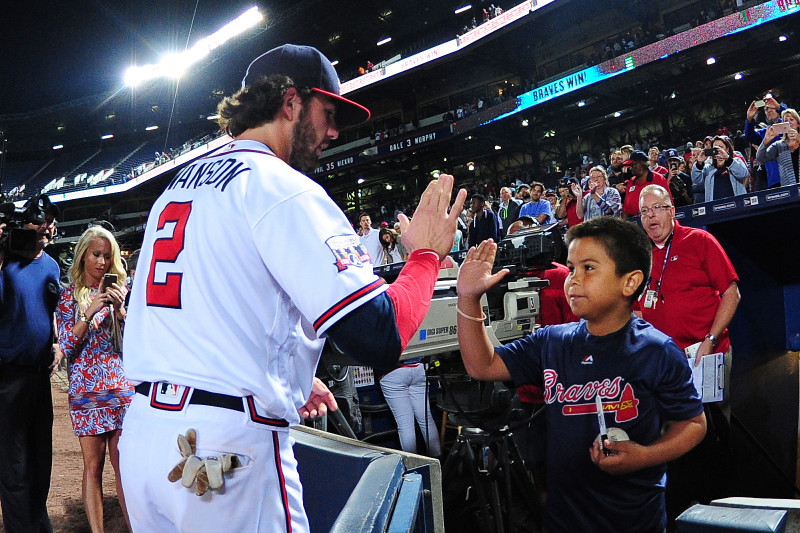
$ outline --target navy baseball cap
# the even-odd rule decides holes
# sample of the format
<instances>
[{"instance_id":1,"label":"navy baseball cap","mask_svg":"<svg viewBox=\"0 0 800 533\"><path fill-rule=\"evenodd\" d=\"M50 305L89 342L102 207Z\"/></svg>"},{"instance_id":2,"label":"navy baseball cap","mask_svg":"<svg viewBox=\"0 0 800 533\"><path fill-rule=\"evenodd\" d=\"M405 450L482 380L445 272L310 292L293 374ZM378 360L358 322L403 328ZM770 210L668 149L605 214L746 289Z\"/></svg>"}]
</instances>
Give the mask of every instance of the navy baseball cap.
<instances>
[{"instance_id":1,"label":"navy baseball cap","mask_svg":"<svg viewBox=\"0 0 800 533\"><path fill-rule=\"evenodd\" d=\"M666 150L664 154L668 160L673 159L681 160L683 159L679 154L677 149L671 148L667 150Z\"/></svg>"},{"instance_id":2,"label":"navy baseball cap","mask_svg":"<svg viewBox=\"0 0 800 533\"><path fill-rule=\"evenodd\" d=\"M623 165L628 166L636 162L642 162L646 163L649 162L649 158L644 152L639 150L636 150L632 152L627 160L623 162Z\"/></svg>"},{"instance_id":3,"label":"navy baseball cap","mask_svg":"<svg viewBox=\"0 0 800 533\"><path fill-rule=\"evenodd\" d=\"M325 95L339 102L336 120L339 125L355 125L367 121L371 115L370 111L365 107L340 95L340 84L337 73L329 60L316 48L309 46L286 44L260 55L250 63L242 80L242 88L253 83L262 77L277 74L289 76L297 87L304 87Z\"/></svg>"}]
</instances>

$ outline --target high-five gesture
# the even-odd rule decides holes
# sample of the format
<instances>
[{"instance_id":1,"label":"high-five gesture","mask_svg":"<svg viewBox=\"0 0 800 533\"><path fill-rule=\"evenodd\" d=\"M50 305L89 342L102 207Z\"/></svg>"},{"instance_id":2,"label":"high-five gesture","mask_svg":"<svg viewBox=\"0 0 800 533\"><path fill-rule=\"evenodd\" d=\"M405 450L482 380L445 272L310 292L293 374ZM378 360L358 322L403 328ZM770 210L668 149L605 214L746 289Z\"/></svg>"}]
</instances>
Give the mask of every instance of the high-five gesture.
<instances>
[{"instance_id":1,"label":"high-five gesture","mask_svg":"<svg viewBox=\"0 0 800 533\"><path fill-rule=\"evenodd\" d=\"M453 175L441 174L438 179L432 181L423 193L418 206L411 221L403 214L399 215L400 224L403 243L410 252L416 249L432 249L442 258L450 252L454 242L457 223L457 219L463 208L467 193L465 189L460 189L451 209L450 203L454 182Z\"/></svg>"}]
</instances>

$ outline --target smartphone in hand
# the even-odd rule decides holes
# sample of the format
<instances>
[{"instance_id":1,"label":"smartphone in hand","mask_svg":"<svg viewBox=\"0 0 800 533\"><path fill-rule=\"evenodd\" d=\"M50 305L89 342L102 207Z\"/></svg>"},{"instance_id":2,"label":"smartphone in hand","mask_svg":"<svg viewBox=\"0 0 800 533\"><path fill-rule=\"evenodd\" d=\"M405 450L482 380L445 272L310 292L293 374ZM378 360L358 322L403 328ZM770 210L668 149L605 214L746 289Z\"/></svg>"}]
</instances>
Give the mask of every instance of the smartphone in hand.
<instances>
[{"instance_id":1,"label":"smartphone in hand","mask_svg":"<svg viewBox=\"0 0 800 533\"><path fill-rule=\"evenodd\" d=\"M790 123L788 122L778 122L780 123L773 124L772 127L774 132L779 135L787 133L791 128Z\"/></svg>"},{"instance_id":2,"label":"smartphone in hand","mask_svg":"<svg viewBox=\"0 0 800 533\"><path fill-rule=\"evenodd\" d=\"M118 282L118 276L115 274L105 274L103 280L103 286L104 290L108 289L108 288L112 287L113 284L117 284Z\"/></svg>"}]
</instances>

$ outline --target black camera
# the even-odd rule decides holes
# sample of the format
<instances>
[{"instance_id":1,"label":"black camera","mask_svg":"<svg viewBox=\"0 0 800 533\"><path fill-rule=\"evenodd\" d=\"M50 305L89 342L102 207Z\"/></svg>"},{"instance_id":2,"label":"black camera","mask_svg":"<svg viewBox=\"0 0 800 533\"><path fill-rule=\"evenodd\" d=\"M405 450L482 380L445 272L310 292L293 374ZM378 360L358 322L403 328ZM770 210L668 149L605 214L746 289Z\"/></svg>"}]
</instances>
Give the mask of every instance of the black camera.
<instances>
[{"instance_id":1,"label":"black camera","mask_svg":"<svg viewBox=\"0 0 800 533\"><path fill-rule=\"evenodd\" d=\"M51 202L47 194L41 194L30 199L21 209L17 209L14 203L8 203L0 204L0 224L5 224L0 241L0 251L21 254L35 252L38 239L38 233L36 229L25 228L27 224L41 225L46 219L46 214L51 211L57 219L59 211L57 206Z\"/></svg>"}]
</instances>

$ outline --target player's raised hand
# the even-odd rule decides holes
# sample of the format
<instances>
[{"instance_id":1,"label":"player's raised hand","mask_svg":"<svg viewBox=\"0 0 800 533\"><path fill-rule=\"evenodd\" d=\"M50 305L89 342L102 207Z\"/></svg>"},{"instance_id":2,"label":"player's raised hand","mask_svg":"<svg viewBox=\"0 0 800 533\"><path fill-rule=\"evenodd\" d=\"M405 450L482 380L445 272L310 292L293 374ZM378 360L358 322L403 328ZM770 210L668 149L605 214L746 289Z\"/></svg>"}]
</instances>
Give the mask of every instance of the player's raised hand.
<instances>
[{"instance_id":1,"label":"player's raised hand","mask_svg":"<svg viewBox=\"0 0 800 533\"><path fill-rule=\"evenodd\" d=\"M328 409L335 411L339 408L333 395L325 384L319 379L315 377L312 386L311 392L308 400L305 405L297 411L303 419L314 418L325 415Z\"/></svg>"},{"instance_id":2,"label":"player's raised hand","mask_svg":"<svg viewBox=\"0 0 800 533\"><path fill-rule=\"evenodd\" d=\"M442 258L450 252L454 242L457 225L457 219L463 208L467 193L465 189L460 189L451 209L450 204L454 182L453 175L441 174L438 179L431 181L423 194L411 220L401 213L399 216L403 243L410 252L417 249L432 249Z\"/></svg>"},{"instance_id":3,"label":"player's raised hand","mask_svg":"<svg viewBox=\"0 0 800 533\"><path fill-rule=\"evenodd\" d=\"M497 245L492 239L484 240L479 246L470 249L460 268L457 283L457 290L459 297L474 297L478 298L503 278L509 271L505 268L492 275L492 269L496 255Z\"/></svg>"}]
</instances>

